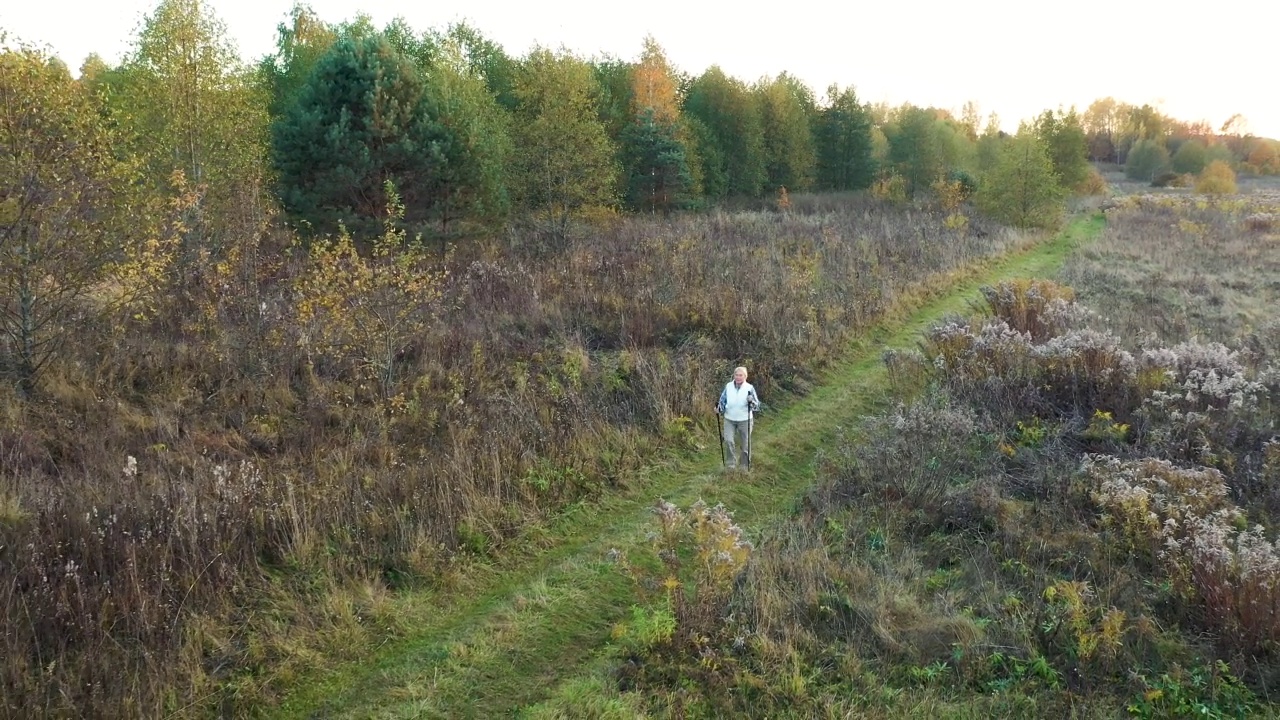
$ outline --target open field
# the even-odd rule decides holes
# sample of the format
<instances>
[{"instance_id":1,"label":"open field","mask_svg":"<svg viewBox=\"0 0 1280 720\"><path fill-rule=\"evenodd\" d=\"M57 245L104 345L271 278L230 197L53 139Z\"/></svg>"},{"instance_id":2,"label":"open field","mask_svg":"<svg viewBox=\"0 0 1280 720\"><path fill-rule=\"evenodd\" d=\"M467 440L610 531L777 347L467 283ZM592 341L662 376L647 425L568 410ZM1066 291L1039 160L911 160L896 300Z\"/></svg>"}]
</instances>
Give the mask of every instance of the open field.
<instances>
[{"instance_id":1,"label":"open field","mask_svg":"<svg viewBox=\"0 0 1280 720\"><path fill-rule=\"evenodd\" d=\"M889 386L879 355L883 347L909 345L932 321L967 307L981 284L1026 273L1043 273L1060 263L1065 252L1099 229L1086 221L1055 242L1024 251L961 276L959 284L933 283L938 298L903 320L892 320L855 344L853 354L822 376L810 395L762 418L752 473L747 477L720 475L715 445L684 461L652 468L649 480L624 497L608 498L557 523L549 534L558 540L549 550L523 557L494 577L481 602L443 611L432 596L406 596L402 611L419 630L406 644L390 647L378 663L342 673L291 698L282 717L504 717L553 695L547 706L526 710L534 716L631 717L640 710L639 697L589 691L617 685L608 677L620 638L610 636L655 587L624 570L633 559L638 568L649 567L646 536L655 529L652 505L659 496L686 507L701 499L734 509L736 522L754 530L783 521L815 481L814 453L836 436L839 427L883 406ZM615 707L614 714L593 715L591 708Z\"/></svg>"},{"instance_id":2,"label":"open field","mask_svg":"<svg viewBox=\"0 0 1280 720\"><path fill-rule=\"evenodd\" d=\"M1098 242L1069 262L1062 279L1079 291L1082 302L1108 319L1110 328L1130 341L1154 334L1167 343L1196 338L1241 344L1274 342L1278 323L1276 309L1280 304L1280 187L1270 187L1219 201L1173 192L1127 196L1108 211L1108 227Z\"/></svg>"},{"instance_id":3,"label":"open field","mask_svg":"<svg viewBox=\"0 0 1280 720\"><path fill-rule=\"evenodd\" d=\"M1055 277L1080 285L1022 281L989 288L975 318L966 311L928 329L918 350L892 351L885 356L886 379L901 391L901 404L874 414L819 452L815 486L791 515L757 530L753 518L716 525L690 505L666 511L678 521L654 522L656 555L636 565L638 609L615 629L612 656L563 686L531 717L579 717L575 708L594 707L592 717L849 717L1274 717L1280 711L1269 696L1278 674L1280 552L1273 539L1280 513L1274 489L1280 469L1280 359L1271 318L1256 297L1273 283L1277 245L1266 201L1203 203L1165 198L1125 201L1111 211L1100 240L1084 245ZM749 552L724 558L743 573L735 584L692 561L724 548L741 526L752 541ZM1182 282L1193 275L1214 294L1189 292ZM1140 313L1127 306L1137 296L1148 302ZM661 578L678 577L675 596Z\"/></svg>"},{"instance_id":4,"label":"open field","mask_svg":"<svg viewBox=\"0 0 1280 720\"><path fill-rule=\"evenodd\" d=\"M439 298L414 320L422 325L394 358L394 377L368 371L374 358L343 345L305 345L305 336L343 326L305 320L296 299L300 282L315 270L302 261L273 262L265 251L243 256L233 275L239 292L215 297L197 312L122 319L123 335L107 330L99 342L76 345L48 373L39 404L3 397L0 543L6 552L4 710L11 715L95 715L244 714L269 705L301 679L413 630L395 605L393 590L419 588L464 599L507 564L556 541L557 517L584 511L579 503L645 484L643 469L669 454L707 447L709 390L739 361L750 364L768 403L804 393L850 340L935 292L929 281L1025 244L1024 237L979 219L961 230L945 228L942 213L849 196L820 205L797 198L795 210L716 213L663 220L622 219L553 247L514 231L501 245L473 245L433 266Z\"/></svg>"},{"instance_id":5,"label":"open field","mask_svg":"<svg viewBox=\"0 0 1280 720\"><path fill-rule=\"evenodd\" d=\"M467 21L415 30L406 18L327 20L301 2L276 21L274 49L249 59L208 0L146 0L122 55L89 54L77 69L41 40L0 32L0 718L478 717L1236 716L1269 712L1280 643L1280 429L1278 425L1280 141L1254 135L1239 111L1217 128L1109 97L1005 123L972 100L961 109L865 101L851 84L812 88L791 71L740 80L715 63L696 76L678 68L651 34L632 59L533 45L517 56ZM765 400L750 475L719 473L715 393L740 364Z\"/></svg>"}]
</instances>

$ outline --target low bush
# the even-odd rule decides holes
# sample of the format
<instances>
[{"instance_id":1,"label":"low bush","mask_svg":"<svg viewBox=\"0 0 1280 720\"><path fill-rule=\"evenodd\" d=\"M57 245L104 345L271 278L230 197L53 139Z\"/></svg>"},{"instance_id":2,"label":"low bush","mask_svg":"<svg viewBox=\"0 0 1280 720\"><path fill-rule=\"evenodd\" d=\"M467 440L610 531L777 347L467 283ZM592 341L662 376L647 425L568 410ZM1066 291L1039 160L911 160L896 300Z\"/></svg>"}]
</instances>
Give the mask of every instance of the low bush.
<instances>
[{"instance_id":1,"label":"low bush","mask_svg":"<svg viewBox=\"0 0 1280 720\"><path fill-rule=\"evenodd\" d=\"M1196 192L1211 195L1228 195L1237 193L1236 176L1234 171L1226 162L1219 160L1214 160L1201 172L1195 183Z\"/></svg>"}]
</instances>

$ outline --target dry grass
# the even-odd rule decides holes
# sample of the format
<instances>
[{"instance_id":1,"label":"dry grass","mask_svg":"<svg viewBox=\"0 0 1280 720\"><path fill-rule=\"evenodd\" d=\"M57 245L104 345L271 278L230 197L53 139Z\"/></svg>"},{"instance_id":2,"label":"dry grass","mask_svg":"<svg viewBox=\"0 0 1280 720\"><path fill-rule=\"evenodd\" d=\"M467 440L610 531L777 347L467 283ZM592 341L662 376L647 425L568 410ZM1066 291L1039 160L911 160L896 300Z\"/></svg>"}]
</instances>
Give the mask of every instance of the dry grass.
<instances>
[{"instance_id":1,"label":"dry grass","mask_svg":"<svg viewBox=\"0 0 1280 720\"><path fill-rule=\"evenodd\" d=\"M190 291L163 316L123 319L97 336L77 338L31 402L7 395L0 404L1 604L5 611L2 714L10 716L237 715L267 703L304 672L399 632L394 620L379 615L378 589L418 583L463 584L457 558L503 553L505 541L582 497L624 486L657 448L692 447L693 419L705 415L708 391L736 364L748 363L767 401L804 388L845 342L876 320L924 275L1009 249L1019 238L975 219L962 230L949 229L937 213L846 197L836 204L796 197L790 212L744 211L658 221L625 219L552 248L520 234L462 249L446 260L438 321L397 358L394 386L378 387L335 356L305 352L288 289L301 264L243 252L233 273L243 292Z\"/></svg>"},{"instance_id":2,"label":"dry grass","mask_svg":"<svg viewBox=\"0 0 1280 720\"><path fill-rule=\"evenodd\" d=\"M1062 277L1077 290L1082 302L1106 318L1116 333L1130 341L1144 340L1155 334L1161 341L1173 343L1195 338L1248 343L1254 335L1262 342L1276 333L1274 309L1280 302L1280 237L1265 219L1280 210L1280 194L1256 193L1218 202L1163 196L1129 198L1108 211L1108 227L1101 240L1070 263Z\"/></svg>"},{"instance_id":3,"label":"dry grass","mask_svg":"<svg viewBox=\"0 0 1280 720\"><path fill-rule=\"evenodd\" d=\"M1101 299L1102 313L1085 312L1071 302L1071 288L1049 283L1014 283L986 291L988 318L957 318L927 334L919 353L893 353L885 359L904 387L924 381L929 387L899 408L868 420L822 457L822 480L799 514L762 536L725 611L720 644L685 652L736 668L732 677L677 692L658 667L644 670L646 696L659 715L783 717L898 716L975 717L1027 713L1038 716L1113 717L1125 712L1143 717L1276 715L1266 691L1280 674L1275 607L1279 505L1271 488L1280 459L1273 436L1280 399L1280 357L1248 320L1267 277L1276 277L1276 239L1247 221L1259 206L1141 200L1111 212L1107 237L1070 266L1078 297ZM1205 285L1224 288L1216 306L1199 314L1204 299L1153 293L1143 312L1129 311L1125 302L1145 267L1180 273L1193 266ZM1162 343L1140 319L1159 322L1177 312L1186 321ZM1242 341L1254 349L1236 350L1192 337ZM680 664L668 655L655 654L634 663Z\"/></svg>"}]
</instances>

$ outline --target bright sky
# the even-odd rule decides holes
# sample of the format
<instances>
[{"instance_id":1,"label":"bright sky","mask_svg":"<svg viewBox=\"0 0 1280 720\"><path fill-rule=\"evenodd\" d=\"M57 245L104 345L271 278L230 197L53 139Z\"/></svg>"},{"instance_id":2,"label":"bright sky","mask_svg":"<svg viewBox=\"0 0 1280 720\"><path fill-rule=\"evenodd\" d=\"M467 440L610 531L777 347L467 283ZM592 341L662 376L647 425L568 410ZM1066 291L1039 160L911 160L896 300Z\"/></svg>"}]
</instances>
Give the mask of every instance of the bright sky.
<instances>
[{"instance_id":1,"label":"bright sky","mask_svg":"<svg viewBox=\"0 0 1280 720\"><path fill-rule=\"evenodd\" d=\"M829 84L854 87L863 101L943 107L958 111L968 99L976 102L983 116L994 110L1008 129L1048 108L1076 105L1082 111L1095 99L1108 96L1133 104L1151 103L1168 115L1187 121L1206 120L1216 128L1234 113L1244 114L1253 133L1280 139L1280 97L1275 93L1277 62L1270 34L1280 20L1280 4L1253 0L1224 0L1189 7L1151 0L1083 0L1054 4L1012 0L917 0L913 2L829 3L675 0L617 3L594 0L469 0L452 4L425 0L313 0L309 4L325 22L342 22L364 9L379 27L400 15L418 32L464 19L517 57L534 45L565 47L584 57L607 54L627 60L638 57L645 34L652 34L677 68L695 75L716 63L729 75L748 81L786 71L810 84L820 100ZM140 21L159 0L56 0L48 5L32 0L3 0L0 28L27 42L51 47L74 71L91 51L114 63L127 51ZM247 61L272 52L278 23L286 18L294 0L208 0Z\"/></svg>"}]
</instances>

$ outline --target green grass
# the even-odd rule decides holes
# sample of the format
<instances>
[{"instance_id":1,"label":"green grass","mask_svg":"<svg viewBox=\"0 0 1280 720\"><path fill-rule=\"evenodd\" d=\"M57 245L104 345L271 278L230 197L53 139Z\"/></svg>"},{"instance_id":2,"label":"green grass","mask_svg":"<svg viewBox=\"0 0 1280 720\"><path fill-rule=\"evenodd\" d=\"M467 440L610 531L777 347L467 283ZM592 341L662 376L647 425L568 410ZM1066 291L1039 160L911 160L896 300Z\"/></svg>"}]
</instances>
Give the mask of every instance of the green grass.
<instances>
[{"instance_id":1,"label":"green grass","mask_svg":"<svg viewBox=\"0 0 1280 720\"><path fill-rule=\"evenodd\" d=\"M1104 221L1096 216L1078 219L1056 238L971 269L966 275L935 285L932 300L887 322L850 347L847 360L827 372L810 394L758 419L753 440L753 467L750 474L722 474L713 417L702 418L698 428L705 437L705 448L696 454L658 459L631 485L631 490L572 507L524 543L516 542L497 560L467 568L463 587L447 592L406 592L397 599L396 611L413 634L380 649L369 662L330 671L285 700L270 716L285 718L360 718L503 717L543 700L567 682L575 682L601 655L613 626L634 602L632 584L609 561L610 550L638 547L653 524L648 509L659 496L684 507L698 499L725 503L741 526L755 530L788 513L814 479L814 451L831 441L838 426L884 408L888 383L880 358L884 348L912 346L923 331L949 313L966 313L981 287L1007 278L1049 276L1080 243L1097 235Z\"/></svg>"}]
</instances>

